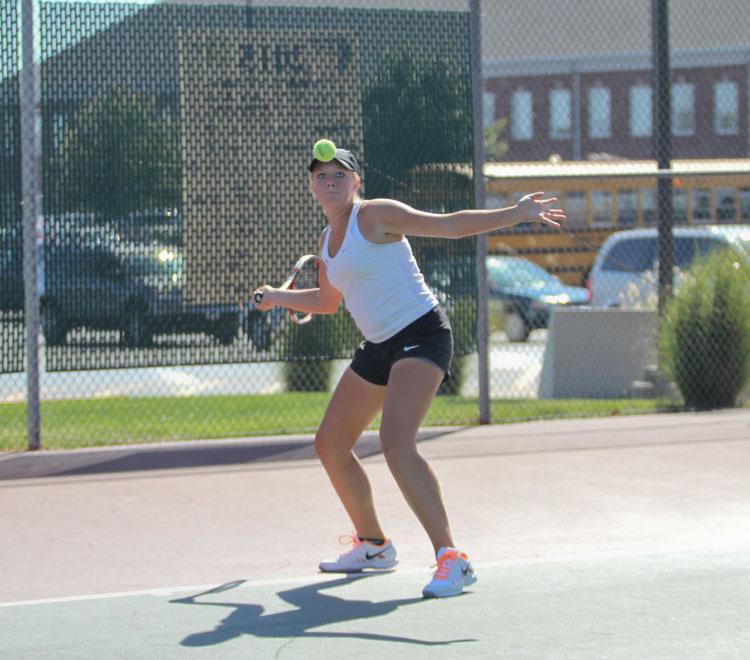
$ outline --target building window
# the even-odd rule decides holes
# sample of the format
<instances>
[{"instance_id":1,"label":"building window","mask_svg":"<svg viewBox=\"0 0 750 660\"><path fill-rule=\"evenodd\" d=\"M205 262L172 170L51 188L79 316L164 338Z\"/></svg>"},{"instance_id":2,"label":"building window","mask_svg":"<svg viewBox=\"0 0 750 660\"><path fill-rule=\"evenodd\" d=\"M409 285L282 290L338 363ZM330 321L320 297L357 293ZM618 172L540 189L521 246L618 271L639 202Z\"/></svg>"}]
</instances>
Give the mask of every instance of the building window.
<instances>
[{"instance_id":1,"label":"building window","mask_svg":"<svg viewBox=\"0 0 750 660\"><path fill-rule=\"evenodd\" d=\"M652 88L646 85L637 85L630 88L629 95L629 117L630 135L633 137L650 137L652 134Z\"/></svg>"},{"instance_id":2,"label":"building window","mask_svg":"<svg viewBox=\"0 0 750 660\"><path fill-rule=\"evenodd\" d=\"M565 196L564 207L566 214L566 227L585 227L587 224L587 209L586 196L583 191L568 191Z\"/></svg>"},{"instance_id":3,"label":"building window","mask_svg":"<svg viewBox=\"0 0 750 660\"><path fill-rule=\"evenodd\" d=\"M671 88L672 122L672 133L677 136L690 136L694 134L695 130L695 89L692 83L675 83Z\"/></svg>"},{"instance_id":4,"label":"building window","mask_svg":"<svg viewBox=\"0 0 750 660\"><path fill-rule=\"evenodd\" d=\"M487 193L485 196L485 209L492 209L505 208L508 204L506 195L502 193Z\"/></svg>"},{"instance_id":5,"label":"building window","mask_svg":"<svg viewBox=\"0 0 750 660\"><path fill-rule=\"evenodd\" d=\"M688 220L688 199L686 191L681 188L674 188L672 192L672 217L674 222L685 224Z\"/></svg>"},{"instance_id":6,"label":"building window","mask_svg":"<svg viewBox=\"0 0 750 660\"><path fill-rule=\"evenodd\" d=\"M733 188L720 188L715 191L716 215L716 219L720 222L732 222L736 220L737 210L737 190Z\"/></svg>"},{"instance_id":7,"label":"building window","mask_svg":"<svg viewBox=\"0 0 750 660\"><path fill-rule=\"evenodd\" d=\"M495 122L495 94L488 92L484 92L482 100L483 102L483 124L485 127L490 126Z\"/></svg>"},{"instance_id":8,"label":"building window","mask_svg":"<svg viewBox=\"0 0 750 660\"><path fill-rule=\"evenodd\" d=\"M550 139L557 140L570 139L572 136L572 96L570 90L561 88L550 90L549 97L550 127Z\"/></svg>"},{"instance_id":9,"label":"building window","mask_svg":"<svg viewBox=\"0 0 750 660\"><path fill-rule=\"evenodd\" d=\"M609 89L604 87L599 86L590 89L588 95L588 130L590 138L599 139L611 137L611 94Z\"/></svg>"},{"instance_id":10,"label":"building window","mask_svg":"<svg viewBox=\"0 0 750 660\"><path fill-rule=\"evenodd\" d=\"M533 101L532 92L525 90L517 90L513 92L511 103L511 139L521 141L533 139Z\"/></svg>"},{"instance_id":11,"label":"building window","mask_svg":"<svg viewBox=\"0 0 750 660\"><path fill-rule=\"evenodd\" d=\"M724 81L714 83L714 129L717 135L737 135L739 131L739 99L738 86L735 81Z\"/></svg>"},{"instance_id":12,"label":"building window","mask_svg":"<svg viewBox=\"0 0 750 660\"><path fill-rule=\"evenodd\" d=\"M613 215L612 196L610 191L604 190L594 190L591 194L592 216L592 226L611 226L613 221Z\"/></svg>"},{"instance_id":13,"label":"building window","mask_svg":"<svg viewBox=\"0 0 750 660\"><path fill-rule=\"evenodd\" d=\"M739 190L740 200L740 204L741 220L750 220L750 188L743 188Z\"/></svg>"},{"instance_id":14,"label":"building window","mask_svg":"<svg viewBox=\"0 0 750 660\"><path fill-rule=\"evenodd\" d=\"M657 219L657 195L655 189L643 189L642 194L642 201L644 221L647 225L654 225Z\"/></svg>"},{"instance_id":15,"label":"building window","mask_svg":"<svg viewBox=\"0 0 750 660\"><path fill-rule=\"evenodd\" d=\"M638 192L635 190L622 190L617 192L617 202L619 226L633 226L637 223L638 215Z\"/></svg>"},{"instance_id":16,"label":"building window","mask_svg":"<svg viewBox=\"0 0 750 660\"><path fill-rule=\"evenodd\" d=\"M711 221L711 189L694 189L692 192L692 221L698 223L706 223Z\"/></svg>"}]
</instances>

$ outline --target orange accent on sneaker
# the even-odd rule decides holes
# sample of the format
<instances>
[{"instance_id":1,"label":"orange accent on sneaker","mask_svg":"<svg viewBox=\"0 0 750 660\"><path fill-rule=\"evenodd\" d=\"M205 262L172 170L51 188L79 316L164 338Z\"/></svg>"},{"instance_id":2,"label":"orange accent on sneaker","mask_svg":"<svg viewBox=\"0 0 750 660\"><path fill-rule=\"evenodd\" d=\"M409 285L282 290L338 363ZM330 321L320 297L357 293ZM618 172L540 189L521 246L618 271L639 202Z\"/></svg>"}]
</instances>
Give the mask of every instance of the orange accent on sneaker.
<instances>
[{"instance_id":1,"label":"orange accent on sneaker","mask_svg":"<svg viewBox=\"0 0 750 660\"><path fill-rule=\"evenodd\" d=\"M347 545L351 544L354 550L355 549L363 544L363 543L356 534L348 534L339 536L339 543L342 545Z\"/></svg>"},{"instance_id":2,"label":"orange accent on sneaker","mask_svg":"<svg viewBox=\"0 0 750 660\"><path fill-rule=\"evenodd\" d=\"M448 549L437 560L437 569L434 575L437 579L443 580L448 578L451 569L456 560L460 558L468 561L468 556L464 553L454 550Z\"/></svg>"}]
</instances>

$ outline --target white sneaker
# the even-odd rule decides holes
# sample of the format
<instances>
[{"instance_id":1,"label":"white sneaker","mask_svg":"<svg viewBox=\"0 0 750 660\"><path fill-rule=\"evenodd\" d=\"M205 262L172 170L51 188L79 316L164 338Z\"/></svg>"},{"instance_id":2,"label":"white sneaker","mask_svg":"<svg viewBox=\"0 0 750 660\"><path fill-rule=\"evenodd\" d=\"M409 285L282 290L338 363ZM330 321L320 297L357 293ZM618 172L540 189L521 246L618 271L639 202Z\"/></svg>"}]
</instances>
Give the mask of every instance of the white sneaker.
<instances>
[{"instance_id":1,"label":"white sneaker","mask_svg":"<svg viewBox=\"0 0 750 660\"><path fill-rule=\"evenodd\" d=\"M423 596L427 598L432 597L436 598L460 595L465 587L475 583L477 579L472 566L466 554L458 551L454 548L442 547L437 554L437 568L430 583L423 588Z\"/></svg>"},{"instance_id":2,"label":"white sneaker","mask_svg":"<svg viewBox=\"0 0 750 660\"><path fill-rule=\"evenodd\" d=\"M367 541L362 541L356 536L343 537L352 542L352 548L335 559L321 562L318 569L323 572L338 572L349 573L358 572L368 569L384 570L392 568L398 563L397 552L390 539L385 539L383 544L377 545Z\"/></svg>"}]
</instances>

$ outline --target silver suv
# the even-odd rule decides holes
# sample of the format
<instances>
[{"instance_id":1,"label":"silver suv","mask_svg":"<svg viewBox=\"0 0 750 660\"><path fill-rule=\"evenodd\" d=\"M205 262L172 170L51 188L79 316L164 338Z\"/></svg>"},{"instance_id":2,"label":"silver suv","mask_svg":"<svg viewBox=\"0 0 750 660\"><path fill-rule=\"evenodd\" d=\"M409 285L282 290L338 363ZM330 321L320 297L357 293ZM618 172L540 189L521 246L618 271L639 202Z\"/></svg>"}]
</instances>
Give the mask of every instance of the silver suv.
<instances>
[{"instance_id":1,"label":"silver suv","mask_svg":"<svg viewBox=\"0 0 750 660\"><path fill-rule=\"evenodd\" d=\"M658 282L658 232L656 228L648 228L614 232L603 243L593 264L587 284L590 292L592 307L646 307L655 304ZM718 248L733 248L750 261L750 225L704 225L675 227L673 231L674 241L674 263L677 271L674 283L679 284L679 273L688 269L696 256L704 255Z\"/></svg>"}]
</instances>

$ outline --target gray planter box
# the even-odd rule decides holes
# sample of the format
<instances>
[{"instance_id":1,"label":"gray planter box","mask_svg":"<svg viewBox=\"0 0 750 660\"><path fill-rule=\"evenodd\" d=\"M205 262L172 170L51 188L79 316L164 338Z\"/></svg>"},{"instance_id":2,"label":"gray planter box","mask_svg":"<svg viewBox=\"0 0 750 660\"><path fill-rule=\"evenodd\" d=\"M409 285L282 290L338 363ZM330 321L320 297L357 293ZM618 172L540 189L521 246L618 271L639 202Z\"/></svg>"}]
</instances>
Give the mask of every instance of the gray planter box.
<instances>
[{"instance_id":1,"label":"gray planter box","mask_svg":"<svg viewBox=\"0 0 750 660\"><path fill-rule=\"evenodd\" d=\"M646 368L657 361L657 312L649 310L606 309L582 307L556 310L551 318L540 380L539 399L568 398L616 398L627 397L632 383L643 378Z\"/></svg>"}]
</instances>

